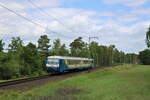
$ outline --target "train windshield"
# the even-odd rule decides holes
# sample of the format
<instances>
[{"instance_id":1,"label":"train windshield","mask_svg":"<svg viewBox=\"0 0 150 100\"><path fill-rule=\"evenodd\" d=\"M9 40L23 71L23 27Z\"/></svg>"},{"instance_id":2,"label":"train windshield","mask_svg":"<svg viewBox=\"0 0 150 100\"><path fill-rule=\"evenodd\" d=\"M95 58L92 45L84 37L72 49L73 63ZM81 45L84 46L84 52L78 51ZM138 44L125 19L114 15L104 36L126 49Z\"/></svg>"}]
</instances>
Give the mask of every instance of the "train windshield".
<instances>
[{"instance_id":1,"label":"train windshield","mask_svg":"<svg viewBox=\"0 0 150 100\"><path fill-rule=\"evenodd\" d=\"M59 60L57 59L48 59L48 62L47 63L51 65L58 65L59 64Z\"/></svg>"}]
</instances>

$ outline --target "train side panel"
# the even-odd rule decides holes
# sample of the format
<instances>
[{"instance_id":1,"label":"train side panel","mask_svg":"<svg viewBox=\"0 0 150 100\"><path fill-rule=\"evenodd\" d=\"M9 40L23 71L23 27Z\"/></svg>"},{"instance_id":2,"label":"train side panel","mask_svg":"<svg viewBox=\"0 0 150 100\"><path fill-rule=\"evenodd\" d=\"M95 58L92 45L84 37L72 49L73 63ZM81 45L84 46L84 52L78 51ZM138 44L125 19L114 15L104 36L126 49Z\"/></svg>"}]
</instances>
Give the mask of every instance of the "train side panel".
<instances>
[{"instance_id":1,"label":"train side panel","mask_svg":"<svg viewBox=\"0 0 150 100\"><path fill-rule=\"evenodd\" d=\"M79 60L81 61L77 60L67 60L61 59L60 62L60 72L65 71L74 70L78 70L92 68L93 66L93 65L92 61L85 61Z\"/></svg>"}]
</instances>

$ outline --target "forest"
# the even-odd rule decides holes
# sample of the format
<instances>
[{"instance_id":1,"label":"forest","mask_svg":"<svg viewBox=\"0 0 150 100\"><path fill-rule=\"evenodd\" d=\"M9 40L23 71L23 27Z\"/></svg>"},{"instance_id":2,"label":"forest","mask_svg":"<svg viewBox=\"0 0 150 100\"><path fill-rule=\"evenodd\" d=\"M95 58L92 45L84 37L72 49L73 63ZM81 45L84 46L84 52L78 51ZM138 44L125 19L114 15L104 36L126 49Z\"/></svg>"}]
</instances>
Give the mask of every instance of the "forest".
<instances>
[{"instance_id":1,"label":"forest","mask_svg":"<svg viewBox=\"0 0 150 100\"><path fill-rule=\"evenodd\" d=\"M52 55L64 56L83 57L90 58L94 59L95 66L99 67L103 66L110 66L119 64L123 64L127 63L132 64L139 64L150 65L150 49L145 49L145 50L139 52L139 54L129 53L125 53L122 51L120 51L113 45L108 46L100 45L96 42L93 41L89 43L89 44L83 41L82 37L79 37L71 42L69 45L69 49L65 44L61 43L61 39L57 39L53 41L52 45L50 45L50 40L47 35L42 35L38 40L36 45L32 43L31 42L26 45L24 45L23 40L19 37L12 37L10 44L8 46L7 50L4 50L4 46L5 44L2 39L1 41L0 39L0 79L8 79L17 78L25 76L32 76L41 75L46 73L45 66L45 60L47 56L54 56ZM146 35L146 43L148 47L149 48L150 46L150 27Z\"/></svg>"}]
</instances>

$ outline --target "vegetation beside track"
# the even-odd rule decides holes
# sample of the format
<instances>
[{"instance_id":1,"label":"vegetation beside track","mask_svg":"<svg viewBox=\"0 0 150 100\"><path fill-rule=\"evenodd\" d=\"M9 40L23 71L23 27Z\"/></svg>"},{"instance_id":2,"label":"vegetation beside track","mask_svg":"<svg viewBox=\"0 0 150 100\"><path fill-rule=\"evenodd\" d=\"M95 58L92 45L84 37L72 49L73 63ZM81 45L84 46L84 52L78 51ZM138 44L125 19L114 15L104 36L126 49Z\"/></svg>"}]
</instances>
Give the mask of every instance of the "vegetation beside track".
<instances>
[{"instance_id":1,"label":"vegetation beside track","mask_svg":"<svg viewBox=\"0 0 150 100\"><path fill-rule=\"evenodd\" d=\"M96 42L91 42L89 45L88 43L84 41L82 37L79 37L71 42L69 45L70 49L67 48L65 44L62 43L60 39L57 39L52 42L54 43L52 43L47 35L41 35L37 42L38 46L32 43L31 42L26 45L24 45L23 40L19 37L13 37L8 45L8 50L6 53L4 46L5 43L0 38L0 80L5 80L21 78L25 76L29 76L42 75L47 72L46 71L45 64L45 60L48 56L52 56L56 55L63 56L79 57L90 58L94 59L96 67L97 66L110 66L115 64L126 63L134 64L139 62L137 54L127 54L121 51L120 51L113 45L108 46L100 45ZM143 54L147 54L147 51L146 53ZM143 58L142 55L141 58Z\"/></svg>"},{"instance_id":2,"label":"vegetation beside track","mask_svg":"<svg viewBox=\"0 0 150 100\"><path fill-rule=\"evenodd\" d=\"M0 80L0 82L5 82L7 80Z\"/></svg>"},{"instance_id":3,"label":"vegetation beside track","mask_svg":"<svg viewBox=\"0 0 150 100\"><path fill-rule=\"evenodd\" d=\"M149 79L150 73L150 66L138 65L119 65L121 66L107 68L93 72L85 74L80 75L80 76L69 78L65 80L55 83L53 82L39 88L31 89L33 90L23 92L21 93L16 91L16 92L6 91L8 92L1 91L0 94L0 100L61 100L78 100L76 99L83 100L111 100L149 100L150 98L150 77Z\"/></svg>"},{"instance_id":4,"label":"vegetation beside track","mask_svg":"<svg viewBox=\"0 0 150 100\"><path fill-rule=\"evenodd\" d=\"M44 72L40 75L38 75L26 76L18 78L11 79L7 80L0 80L0 82L1 82L14 81L14 80L25 79L29 78L38 77L46 75L47 75L49 74L45 72L44 74Z\"/></svg>"}]
</instances>

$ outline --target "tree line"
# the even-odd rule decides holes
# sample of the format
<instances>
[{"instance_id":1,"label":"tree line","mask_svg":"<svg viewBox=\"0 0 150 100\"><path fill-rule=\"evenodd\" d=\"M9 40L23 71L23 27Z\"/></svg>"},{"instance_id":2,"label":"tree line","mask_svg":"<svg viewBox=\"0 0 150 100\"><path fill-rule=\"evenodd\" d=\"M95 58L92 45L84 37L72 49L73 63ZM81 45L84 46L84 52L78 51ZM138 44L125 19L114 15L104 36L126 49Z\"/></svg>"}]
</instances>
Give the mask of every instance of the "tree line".
<instances>
[{"instance_id":1,"label":"tree line","mask_svg":"<svg viewBox=\"0 0 150 100\"><path fill-rule=\"evenodd\" d=\"M129 53L127 53L127 54L122 51L120 51L113 45L108 46L100 45L96 42L93 41L89 44L83 41L82 37L79 37L71 42L69 45L70 48L67 48L65 44L62 44L60 39L58 39L54 40L52 45L50 45L50 40L47 35L43 35L39 38L37 42L38 44L37 46L31 42L26 45L23 44L23 40L19 37L12 37L10 44L8 46L7 51L3 49L5 44L2 39L1 41L0 39L0 79L9 79L21 77L26 76L30 76L41 75L46 73L45 66L45 60L47 56L54 56L52 55L64 56L83 57L90 58L94 59L94 62L95 66L99 67L104 66L110 66L118 64L122 64L126 63L133 64L139 64L150 65L150 27L146 33L146 42L148 49L139 52L139 54Z\"/></svg>"},{"instance_id":2,"label":"tree line","mask_svg":"<svg viewBox=\"0 0 150 100\"><path fill-rule=\"evenodd\" d=\"M21 77L26 76L30 76L41 75L46 73L45 66L45 60L47 56L51 56L56 55L61 56L65 56L82 57L93 58L95 62L94 61L96 67L105 66L110 66L116 64L126 63L130 63L135 64L139 62L137 54L125 54L124 52L120 51L113 45L108 46L100 45L96 42L94 42L94 41L89 44L83 41L82 37L79 37L71 42L69 45L70 48L67 48L65 44L61 43L61 40L59 39L54 40L52 45L50 45L50 40L47 35L43 35L37 40L38 45L37 46L31 42L26 45L23 44L23 40L19 37L12 37L10 44L8 46L7 51L3 49L5 44L1 39L0 42L0 79L8 79Z\"/></svg>"}]
</instances>

